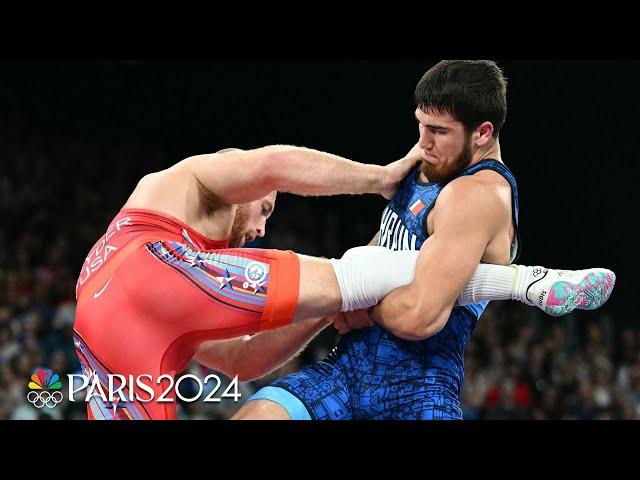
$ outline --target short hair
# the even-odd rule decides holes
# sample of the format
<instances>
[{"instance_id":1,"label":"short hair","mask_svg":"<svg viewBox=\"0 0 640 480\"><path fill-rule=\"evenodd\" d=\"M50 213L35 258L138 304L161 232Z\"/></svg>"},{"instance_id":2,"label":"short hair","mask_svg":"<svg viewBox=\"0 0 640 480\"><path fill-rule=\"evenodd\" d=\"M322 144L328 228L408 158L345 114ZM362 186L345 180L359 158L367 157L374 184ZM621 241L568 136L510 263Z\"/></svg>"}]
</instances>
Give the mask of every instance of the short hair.
<instances>
[{"instance_id":1,"label":"short hair","mask_svg":"<svg viewBox=\"0 0 640 480\"><path fill-rule=\"evenodd\" d=\"M443 60L428 70L423 76L417 85L415 91L415 98L416 106L421 110L426 112L432 110L441 113L448 113L463 124L466 130L470 132L486 121L490 121L494 127L493 135L496 139L506 119L507 107L506 96L507 80L495 62L487 60Z\"/></svg>"}]
</instances>

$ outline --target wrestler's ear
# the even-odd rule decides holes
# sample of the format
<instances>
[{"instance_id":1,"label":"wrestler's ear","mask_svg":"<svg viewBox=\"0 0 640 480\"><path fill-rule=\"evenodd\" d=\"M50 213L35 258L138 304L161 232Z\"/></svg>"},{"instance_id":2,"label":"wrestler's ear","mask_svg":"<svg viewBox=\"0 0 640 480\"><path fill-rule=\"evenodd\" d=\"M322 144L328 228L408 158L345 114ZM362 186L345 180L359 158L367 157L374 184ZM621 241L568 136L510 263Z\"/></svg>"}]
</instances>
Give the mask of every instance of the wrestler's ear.
<instances>
[{"instance_id":1,"label":"wrestler's ear","mask_svg":"<svg viewBox=\"0 0 640 480\"><path fill-rule=\"evenodd\" d=\"M489 121L485 121L476 128L472 134L472 143L477 147L483 147L493 140L494 125Z\"/></svg>"}]
</instances>

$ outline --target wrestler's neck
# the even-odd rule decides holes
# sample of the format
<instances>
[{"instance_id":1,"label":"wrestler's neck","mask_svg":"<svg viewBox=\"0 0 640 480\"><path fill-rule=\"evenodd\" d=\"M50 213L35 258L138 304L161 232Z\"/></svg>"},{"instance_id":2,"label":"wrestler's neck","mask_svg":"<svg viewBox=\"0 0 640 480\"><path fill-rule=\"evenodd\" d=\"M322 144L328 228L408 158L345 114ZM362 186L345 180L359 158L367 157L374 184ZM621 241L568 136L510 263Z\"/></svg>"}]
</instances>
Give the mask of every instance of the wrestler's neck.
<instances>
[{"instance_id":1,"label":"wrestler's neck","mask_svg":"<svg viewBox=\"0 0 640 480\"><path fill-rule=\"evenodd\" d=\"M473 152L472 160L467 168L471 167L483 161L488 159L492 159L497 161L503 163L501 156L501 151L500 146L499 139L495 139L497 140L491 142L484 146L478 147L474 153Z\"/></svg>"}]
</instances>

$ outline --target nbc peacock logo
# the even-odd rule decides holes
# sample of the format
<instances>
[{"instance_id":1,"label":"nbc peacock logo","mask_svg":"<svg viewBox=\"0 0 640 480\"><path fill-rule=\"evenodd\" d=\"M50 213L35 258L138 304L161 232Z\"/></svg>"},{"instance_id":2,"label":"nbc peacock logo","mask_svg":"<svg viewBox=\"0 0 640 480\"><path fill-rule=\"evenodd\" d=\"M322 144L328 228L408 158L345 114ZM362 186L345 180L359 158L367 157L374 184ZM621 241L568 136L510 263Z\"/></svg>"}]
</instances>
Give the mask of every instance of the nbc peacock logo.
<instances>
[{"instance_id":1,"label":"nbc peacock logo","mask_svg":"<svg viewBox=\"0 0 640 480\"><path fill-rule=\"evenodd\" d=\"M39 409L45 406L51 409L55 407L62 401L63 397L62 392L59 391L62 387L59 376L47 368L38 367L34 371L28 384L29 392L27 395L27 400Z\"/></svg>"}]
</instances>

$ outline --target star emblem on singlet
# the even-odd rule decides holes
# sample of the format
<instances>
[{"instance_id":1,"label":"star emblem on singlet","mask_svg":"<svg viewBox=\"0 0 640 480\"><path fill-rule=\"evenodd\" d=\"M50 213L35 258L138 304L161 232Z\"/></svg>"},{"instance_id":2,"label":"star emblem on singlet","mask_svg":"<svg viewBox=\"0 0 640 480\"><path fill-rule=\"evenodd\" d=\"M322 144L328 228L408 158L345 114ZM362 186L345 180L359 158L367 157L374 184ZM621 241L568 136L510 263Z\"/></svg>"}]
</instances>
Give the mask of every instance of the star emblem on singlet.
<instances>
[{"instance_id":1,"label":"star emblem on singlet","mask_svg":"<svg viewBox=\"0 0 640 480\"><path fill-rule=\"evenodd\" d=\"M204 270L206 269L206 267L204 261L200 256L200 252L196 252L194 256L191 258L189 267L191 268L192 267L197 266Z\"/></svg>"},{"instance_id":2,"label":"star emblem on singlet","mask_svg":"<svg viewBox=\"0 0 640 480\"><path fill-rule=\"evenodd\" d=\"M262 293L266 293L266 291L263 286L265 284L263 283L259 283L257 284L251 284L250 287L253 288L253 293L255 296L258 292Z\"/></svg>"},{"instance_id":3,"label":"star emblem on singlet","mask_svg":"<svg viewBox=\"0 0 640 480\"><path fill-rule=\"evenodd\" d=\"M214 277L220 284L219 290L220 289L221 290L227 286L228 285L233 291L233 286L230 282L238 277L236 276L231 276L228 271L229 270L225 269L225 273L226 275L224 277L220 276Z\"/></svg>"}]
</instances>

